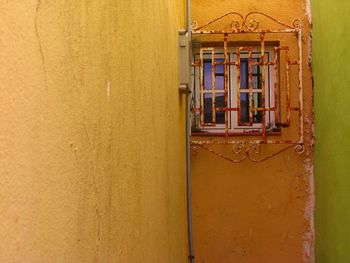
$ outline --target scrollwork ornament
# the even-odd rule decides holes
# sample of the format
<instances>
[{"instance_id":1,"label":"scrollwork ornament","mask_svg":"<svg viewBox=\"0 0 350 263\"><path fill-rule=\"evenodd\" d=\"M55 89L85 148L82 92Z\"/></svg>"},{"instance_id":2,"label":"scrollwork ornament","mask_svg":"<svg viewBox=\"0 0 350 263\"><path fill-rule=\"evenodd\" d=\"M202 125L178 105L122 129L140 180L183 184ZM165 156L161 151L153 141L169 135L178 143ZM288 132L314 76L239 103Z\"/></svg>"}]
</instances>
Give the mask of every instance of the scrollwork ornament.
<instances>
[{"instance_id":1,"label":"scrollwork ornament","mask_svg":"<svg viewBox=\"0 0 350 263\"><path fill-rule=\"evenodd\" d=\"M230 25L231 29L235 31L237 31L241 30L241 26L239 22L240 21L234 20L233 20Z\"/></svg>"},{"instance_id":2,"label":"scrollwork ornament","mask_svg":"<svg viewBox=\"0 0 350 263\"><path fill-rule=\"evenodd\" d=\"M296 153L301 154L303 154L305 150L305 148L303 144L299 144L297 145L296 145L294 149Z\"/></svg>"},{"instance_id":3,"label":"scrollwork ornament","mask_svg":"<svg viewBox=\"0 0 350 263\"><path fill-rule=\"evenodd\" d=\"M239 142L239 143L234 144L232 148L233 153L238 154L242 153L242 150L245 149L245 145L244 144Z\"/></svg>"},{"instance_id":4,"label":"scrollwork ornament","mask_svg":"<svg viewBox=\"0 0 350 263\"><path fill-rule=\"evenodd\" d=\"M261 146L260 144L252 143L251 145L250 143L249 151L250 151L255 154L260 154L261 150Z\"/></svg>"},{"instance_id":5,"label":"scrollwork ornament","mask_svg":"<svg viewBox=\"0 0 350 263\"><path fill-rule=\"evenodd\" d=\"M293 21L293 27L296 28L301 29L302 25L302 21L299 19L297 19Z\"/></svg>"},{"instance_id":6,"label":"scrollwork ornament","mask_svg":"<svg viewBox=\"0 0 350 263\"><path fill-rule=\"evenodd\" d=\"M198 27L198 23L196 21L192 21L191 24L191 30L196 30Z\"/></svg>"},{"instance_id":7,"label":"scrollwork ornament","mask_svg":"<svg viewBox=\"0 0 350 263\"><path fill-rule=\"evenodd\" d=\"M255 19L249 20L252 16L261 16L271 21L273 21L277 24L284 27L286 29L301 29L302 25L302 21L299 19L294 20L292 25L284 23L262 12L251 12L244 16L242 14L235 12L230 12L216 18L201 26L198 26L197 22L193 21L191 25L192 30L196 31L201 30L229 16L235 16L239 18L232 21L230 25L231 30L238 33L243 31L254 32L258 31L260 27L260 21Z\"/></svg>"},{"instance_id":8,"label":"scrollwork ornament","mask_svg":"<svg viewBox=\"0 0 350 263\"><path fill-rule=\"evenodd\" d=\"M254 31L258 29L259 27L259 22L256 20L253 20L249 21L249 22L245 24L245 28L246 27L248 31Z\"/></svg>"},{"instance_id":9,"label":"scrollwork ornament","mask_svg":"<svg viewBox=\"0 0 350 263\"><path fill-rule=\"evenodd\" d=\"M238 163L242 162L247 159L253 162L259 163L268 160L289 149L294 148L296 153L301 154L305 151L303 144L292 144L277 151L259 158L254 158L261 154L261 144L253 143L238 142L232 146L232 151L235 155L239 155L238 159L229 157L222 153L218 152L213 149L209 148L202 144L196 145L195 147L191 146L191 152L195 151L195 155L198 153L199 147L217 156L226 160L234 163Z\"/></svg>"}]
</instances>

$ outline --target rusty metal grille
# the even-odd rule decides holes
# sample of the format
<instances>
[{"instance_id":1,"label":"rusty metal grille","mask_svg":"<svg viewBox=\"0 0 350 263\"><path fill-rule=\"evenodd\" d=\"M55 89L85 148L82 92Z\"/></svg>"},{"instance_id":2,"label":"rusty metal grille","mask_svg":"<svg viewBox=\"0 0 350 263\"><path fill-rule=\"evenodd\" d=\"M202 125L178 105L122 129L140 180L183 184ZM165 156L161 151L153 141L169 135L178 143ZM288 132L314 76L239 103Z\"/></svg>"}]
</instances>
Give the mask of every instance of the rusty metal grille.
<instances>
[{"instance_id":1,"label":"rusty metal grille","mask_svg":"<svg viewBox=\"0 0 350 263\"><path fill-rule=\"evenodd\" d=\"M219 156L234 162L239 162L247 158L253 161L263 161L294 146L295 151L300 154L304 152L303 117L302 49L302 30L300 20L295 20L291 26L281 22L264 13L258 12L253 12L244 16L235 12L230 12L207 23L202 26L193 23L192 30L193 51L194 55L192 65L195 78L193 81L198 83L194 87L193 94L198 94L192 99L200 103L193 103L192 111L192 132L191 143L194 149L200 147ZM241 68L243 53L248 65L247 76L249 80L245 90L248 97L248 114L246 121L242 121L242 106L241 102L242 86L241 79L242 75ZM232 159L208 147L214 144L232 144L233 152L241 155L239 159ZM254 105L254 96L257 92L253 86L253 67L259 67L261 75L260 90L261 98L260 105ZM265 144L285 145L284 149L279 148L275 153L260 159L255 159L252 155L260 153L260 147ZM217 67L223 68L223 87L218 88L217 79ZM248 34L257 39L253 44L238 45ZM205 82L205 66L209 65L211 69L211 82L209 86ZM231 126L251 128L251 132L246 133L238 132L233 132ZM222 24L232 16L239 19L231 21L228 28L222 29L225 25L218 29L215 25ZM273 71L273 81L267 84L266 78L269 68ZM277 27L262 27L257 17L263 18L264 22L269 25L273 24ZM208 36L212 37L210 41L197 41L201 36ZM279 41L289 35L290 41L281 45ZM224 99L217 106L217 94L223 95ZM255 49L259 50L258 60L252 57ZM267 116L273 115L272 123L266 124ZM260 126L253 120L257 116L261 117ZM284 132L291 127L296 127L294 133ZM224 117L224 121L217 121L217 114ZM211 104L205 103L205 97L211 98ZM271 51L271 58L267 59L267 49ZM233 94L235 94L235 105L231 104ZM209 116L205 111L210 107ZM234 78L232 74L234 68L236 74ZM271 101L265 100L271 96ZM291 49L293 49L293 58L291 54ZM229 85L234 81L236 85ZM233 51L236 56L231 56ZM234 39L229 38L234 35ZM291 79L298 80L292 82Z\"/></svg>"}]
</instances>

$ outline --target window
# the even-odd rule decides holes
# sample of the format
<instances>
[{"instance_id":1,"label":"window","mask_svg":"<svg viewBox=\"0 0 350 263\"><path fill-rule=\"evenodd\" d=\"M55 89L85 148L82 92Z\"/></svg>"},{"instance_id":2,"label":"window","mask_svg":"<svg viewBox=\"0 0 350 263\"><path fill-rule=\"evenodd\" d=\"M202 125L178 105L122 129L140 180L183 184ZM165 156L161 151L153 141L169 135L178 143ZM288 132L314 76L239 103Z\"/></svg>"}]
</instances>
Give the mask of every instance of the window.
<instances>
[{"instance_id":1,"label":"window","mask_svg":"<svg viewBox=\"0 0 350 263\"><path fill-rule=\"evenodd\" d=\"M264 57L265 65L263 68L260 47L231 47L227 49L226 66L224 50L219 48L201 48L194 51L194 72L194 91L192 99L192 110L193 114L192 125L192 132L195 134L218 134L226 132L231 134L252 133L261 132L264 124L267 132L277 131L279 129L275 126L274 95L274 81L275 75L273 63L274 57L274 47L265 47ZM228 73L225 81L225 69ZM265 104L265 116L262 112Z\"/></svg>"},{"instance_id":2,"label":"window","mask_svg":"<svg viewBox=\"0 0 350 263\"><path fill-rule=\"evenodd\" d=\"M303 23L298 19L294 20L292 24L281 22L267 14L258 11L250 12L246 15L231 11L200 25L193 21L190 37L192 46L191 81L188 86L192 97L191 106L191 145L201 147L214 154L236 163L249 159L255 162L264 161L292 147L300 154L304 152L303 71ZM269 156L258 160L254 157L260 153L260 146L267 145L287 145L285 148ZM224 144L232 146L232 151L239 159L229 157L206 146ZM186 85L180 84L180 91L186 90Z\"/></svg>"}]
</instances>

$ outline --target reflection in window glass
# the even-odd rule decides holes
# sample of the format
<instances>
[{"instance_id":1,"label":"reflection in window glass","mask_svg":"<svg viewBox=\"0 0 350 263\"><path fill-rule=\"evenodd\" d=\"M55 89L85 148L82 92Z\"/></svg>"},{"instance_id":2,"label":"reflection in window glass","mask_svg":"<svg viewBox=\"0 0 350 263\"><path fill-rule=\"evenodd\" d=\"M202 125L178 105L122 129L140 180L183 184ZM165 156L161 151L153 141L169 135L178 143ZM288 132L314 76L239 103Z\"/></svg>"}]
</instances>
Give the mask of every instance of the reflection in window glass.
<instances>
[{"instance_id":1,"label":"reflection in window glass","mask_svg":"<svg viewBox=\"0 0 350 263\"><path fill-rule=\"evenodd\" d=\"M205 90L209 90L212 89L212 64L211 60L205 60L204 63L204 88Z\"/></svg>"},{"instance_id":2,"label":"reflection in window glass","mask_svg":"<svg viewBox=\"0 0 350 263\"><path fill-rule=\"evenodd\" d=\"M243 90L240 95L241 99L241 114L240 119L242 123L249 123L250 119L249 118L249 109L250 105L249 98L249 68L249 59L241 59L241 64L240 68L241 72L240 80L241 84L241 90ZM262 80L261 71L261 65L253 65L253 75L252 73L253 81L252 85L255 90L253 93L253 99L252 97L253 104L253 108L262 108L261 78ZM262 123L262 111L253 110L253 123ZM258 62L260 61L259 57L252 60L254 62Z\"/></svg>"},{"instance_id":3,"label":"reflection in window glass","mask_svg":"<svg viewBox=\"0 0 350 263\"><path fill-rule=\"evenodd\" d=\"M261 89L261 66L259 65L253 65L253 89ZM253 62L260 62L260 60L258 57L257 59L253 59Z\"/></svg>"},{"instance_id":4,"label":"reflection in window glass","mask_svg":"<svg viewBox=\"0 0 350 263\"><path fill-rule=\"evenodd\" d=\"M207 123L212 123L212 94L204 94L204 122Z\"/></svg>"},{"instance_id":5,"label":"reflection in window glass","mask_svg":"<svg viewBox=\"0 0 350 263\"><path fill-rule=\"evenodd\" d=\"M249 122L249 93L241 93L240 97L241 101L241 121L242 123L246 123Z\"/></svg>"},{"instance_id":6,"label":"reflection in window glass","mask_svg":"<svg viewBox=\"0 0 350 263\"><path fill-rule=\"evenodd\" d=\"M225 106L225 98L224 94L217 94L216 97L216 107L219 108L224 108ZM225 124L225 112L223 111L221 112L216 112L216 123L219 124Z\"/></svg>"},{"instance_id":7,"label":"reflection in window glass","mask_svg":"<svg viewBox=\"0 0 350 263\"><path fill-rule=\"evenodd\" d=\"M247 59L241 59L240 70L241 73L240 80L241 89L249 89L249 60Z\"/></svg>"},{"instance_id":8,"label":"reflection in window glass","mask_svg":"<svg viewBox=\"0 0 350 263\"><path fill-rule=\"evenodd\" d=\"M207 90L211 90L212 88L212 61L210 60L204 60L204 89ZM223 90L224 88L224 65L216 65L215 68L216 88L218 90ZM216 62L223 62L223 59L216 59Z\"/></svg>"},{"instance_id":9,"label":"reflection in window glass","mask_svg":"<svg viewBox=\"0 0 350 263\"><path fill-rule=\"evenodd\" d=\"M249 109L250 105L249 100L249 93L241 93L241 122L244 123L249 123L250 119L249 118ZM261 108L262 106L262 94L259 92L254 92L253 95L253 109L256 108ZM253 123L261 123L262 121L262 112L260 111L253 111Z\"/></svg>"},{"instance_id":10,"label":"reflection in window glass","mask_svg":"<svg viewBox=\"0 0 350 263\"><path fill-rule=\"evenodd\" d=\"M212 104L213 102L212 97L212 93L204 93L204 123L212 123ZM208 59L204 61L204 90L212 90L212 60ZM215 65L215 89L219 91L224 91L224 65ZM216 92L216 108L226 108L225 102L225 98L224 93L220 92ZM216 111L216 124L225 124L225 111ZM217 58L215 62L222 62L225 61L221 58Z\"/></svg>"},{"instance_id":11,"label":"reflection in window glass","mask_svg":"<svg viewBox=\"0 0 350 263\"><path fill-rule=\"evenodd\" d=\"M219 90L223 90L224 88L224 76L216 76L216 89Z\"/></svg>"},{"instance_id":12,"label":"reflection in window glass","mask_svg":"<svg viewBox=\"0 0 350 263\"><path fill-rule=\"evenodd\" d=\"M207 123L212 123L212 105L213 101L212 100L212 94L208 93L206 94L204 94L204 122ZM225 99L224 94L217 94L216 97L216 108L224 108L225 106ZM216 123L219 124L224 124L225 122L225 112L223 111L216 111Z\"/></svg>"}]
</instances>

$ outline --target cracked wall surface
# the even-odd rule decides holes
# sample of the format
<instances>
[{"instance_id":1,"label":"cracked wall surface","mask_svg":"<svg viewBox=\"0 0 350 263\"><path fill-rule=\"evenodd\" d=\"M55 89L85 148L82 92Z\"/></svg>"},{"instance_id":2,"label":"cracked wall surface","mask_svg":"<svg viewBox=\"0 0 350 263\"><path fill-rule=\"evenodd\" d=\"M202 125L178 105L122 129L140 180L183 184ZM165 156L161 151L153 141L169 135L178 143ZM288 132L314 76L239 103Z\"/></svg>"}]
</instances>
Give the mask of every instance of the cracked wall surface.
<instances>
[{"instance_id":1,"label":"cracked wall surface","mask_svg":"<svg viewBox=\"0 0 350 263\"><path fill-rule=\"evenodd\" d=\"M310 63L311 59L310 24L311 17L308 2L304 0L292 1L269 0L265 1L253 0L246 1L212 0L192 0L192 19L202 25L215 18L229 12L238 12L244 15L256 11L261 11L283 22L290 24L296 19L301 19L303 23L303 34L302 45L303 55L304 115L305 152L301 155L296 154L293 150L286 151L262 163L255 163L247 160L238 164L234 164L216 156L207 151L199 150L191 159L193 180L192 185L193 223L194 249L197 262L236 262L259 263L263 262L274 263L313 263L313 204L313 100L312 79ZM227 145L216 145L211 148L227 156L232 156L232 148ZM295 118L290 128L282 130L283 134L297 134ZM273 153L273 146L262 145L263 154ZM284 37L280 40L282 45L290 45L288 38Z\"/></svg>"},{"instance_id":2,"label":"cracked wall surface","mask_svg":"<svg viewBox=\"0 0 350 263\"><path fill-rule=\"evenodd\" d=\"M185 262L186 256L185 143L185 101L177 94L177 30L185 25L185 1L126 1L122 0L90 1L10 1L0 0L0 178L0 262Z\"/></svg>"}]
</instances>

